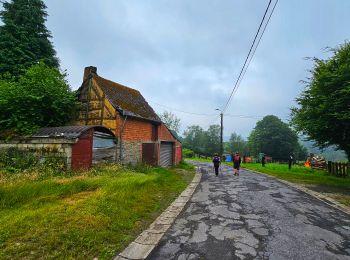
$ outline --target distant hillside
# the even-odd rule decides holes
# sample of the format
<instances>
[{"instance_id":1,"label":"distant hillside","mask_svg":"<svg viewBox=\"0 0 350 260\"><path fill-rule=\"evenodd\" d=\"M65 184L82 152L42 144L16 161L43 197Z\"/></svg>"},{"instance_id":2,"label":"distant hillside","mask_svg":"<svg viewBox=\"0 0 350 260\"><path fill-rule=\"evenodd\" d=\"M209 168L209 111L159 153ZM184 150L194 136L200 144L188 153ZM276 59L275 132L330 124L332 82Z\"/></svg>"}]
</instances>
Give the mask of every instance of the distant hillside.
<instances>
[{"instance_id":1,"label":"distant hillside","mask_svg":"<svg viewBox=\"0 0 350 260\"><path fill-rule=\"evenodd\" d=\"M329 147L322 150L315 146L315 143L312 141L305 141L301 140L302 144L307 148L309 153L314 153L315 155L319 155L324 156L327 161L347 161L347 157L344 151L338 150L336 150L334 146Z\"/></svg>"}]
</instances>

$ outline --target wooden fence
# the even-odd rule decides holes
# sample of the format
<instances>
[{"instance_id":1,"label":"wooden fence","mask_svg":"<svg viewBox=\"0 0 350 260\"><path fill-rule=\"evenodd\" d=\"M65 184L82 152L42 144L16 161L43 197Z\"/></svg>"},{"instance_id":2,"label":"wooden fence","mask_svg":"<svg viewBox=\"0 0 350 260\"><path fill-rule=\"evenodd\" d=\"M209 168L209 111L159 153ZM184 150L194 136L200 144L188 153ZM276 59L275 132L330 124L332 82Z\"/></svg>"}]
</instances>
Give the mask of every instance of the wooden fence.
<instances>
[{"instance_id":1,"label":"wooden fence","mask_svg":"<svg viewBox=\"0 0 350 260\"><path fill-rule=\"evenodd\" d=\"M328 173L332 175L334 175L340 177L344 177L349 176L350 168L350 163L343 163L328 161Z\"/></svg>"}]
</instances>

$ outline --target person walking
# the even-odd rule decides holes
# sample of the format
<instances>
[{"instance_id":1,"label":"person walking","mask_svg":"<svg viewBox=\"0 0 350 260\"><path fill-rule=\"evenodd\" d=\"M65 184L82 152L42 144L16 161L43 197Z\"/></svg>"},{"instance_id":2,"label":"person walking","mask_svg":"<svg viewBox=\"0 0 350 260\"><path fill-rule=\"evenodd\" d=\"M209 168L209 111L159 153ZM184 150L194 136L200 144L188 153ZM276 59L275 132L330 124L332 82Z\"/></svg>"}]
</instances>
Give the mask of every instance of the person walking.
<instances>
[{"instance_id":1,"label":"person walking","mask_svg":"<svg viewBox=\"0 0 350 260\"><path fill-rule=\"evenodd\" d=\"M239 177L239 173L241 161L241 157L239 156L239 152L236 152L233 158L233 165L234 171L234 175L238 175Z\"/></svg>"},{"instance_id":2,"label":"person walking","mask_svg":"<svg viewBox=\"0 0 350 260\"><path fill-rule=\"evenodd\" d=\"M262 157L261 163L262 161L262 167L265 167L266 160L265 153Z\"/></svg>"},{"instance_id":3,"label":"person walking","mask_svg":"<svg viewBox=\"0 0 350 260\"><path fill-rule=\"evenodd\" d=\"M288 165L289 171L292 167L293 162L294 158L293 155L290 155L288 161Z\"/></svg>"},{"instance_id":4,"label":"person walking","mask_svg":"<svg viewBox=\"0 0 350 260\"><path fill-rule=\"evenodd\" d=\"M220 157L219 157L217 153L215 153L212 161L214 166L215 171L215 175L218 176L219 171L219 167L221 163Z\"/></svg>"}]
</instances>

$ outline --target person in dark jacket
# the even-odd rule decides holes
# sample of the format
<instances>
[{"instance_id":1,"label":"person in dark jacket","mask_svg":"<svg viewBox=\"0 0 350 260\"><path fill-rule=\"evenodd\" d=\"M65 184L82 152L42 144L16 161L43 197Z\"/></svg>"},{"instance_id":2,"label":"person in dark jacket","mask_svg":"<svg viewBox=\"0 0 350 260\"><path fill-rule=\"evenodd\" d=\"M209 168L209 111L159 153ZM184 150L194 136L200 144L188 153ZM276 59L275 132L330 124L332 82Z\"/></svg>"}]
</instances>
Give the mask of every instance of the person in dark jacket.
<instances>
[{"instance_id":1,"label":"person in dark jacket","mask_svg":"<svg viewBox=\"0 0 350 260\"><path fill-rule=\"evenodd\" d=\"M217 153L215 153L212 161L214 166L215 171L215 175L218 176L219 168L219 167L221 163L220 157L219 157Z\"/></svg>"},{"instance_id":2,"label":"person in dark jacket","mask_svg":"<svg viewBox=\"0 0 350 260\"><path fill-rule=\"evenodd\" d=\"M239 177L239 173L241 161L241 157L240 157L238 152L237 151L233 157L233 161L234 175L238 175Z\"/></svg>"},{"instance_id":3,"label":"person in dark jacket","mask_svg":"<svg viewBox=\"0 0 350 260\"><path fill-rule=\"evenodd\" d=\"M262 167L265 167L266 159L265 155L263 155L262 158L261 163L262 161Z\"/></svg>"},{"instance_id":4,"label":"person in dark jacket","mask_svg":"<svg viewBox=\"0 0 350 260\"><path fill-rule=\"evenodd\" d=\"M290 155L288 161L288 165L289 171L291 169L293 162L294 158L293 155Z\"/></svg>"}]
</instances>

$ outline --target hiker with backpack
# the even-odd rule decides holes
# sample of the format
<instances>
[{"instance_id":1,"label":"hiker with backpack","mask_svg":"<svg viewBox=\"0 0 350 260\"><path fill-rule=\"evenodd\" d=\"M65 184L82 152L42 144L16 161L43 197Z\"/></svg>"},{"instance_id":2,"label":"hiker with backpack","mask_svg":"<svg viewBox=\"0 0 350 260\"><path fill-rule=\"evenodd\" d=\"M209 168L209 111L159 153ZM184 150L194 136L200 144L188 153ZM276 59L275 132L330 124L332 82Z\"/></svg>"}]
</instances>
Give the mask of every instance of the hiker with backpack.
<instances>
[{"instance_id":1,"label":"hiker with backpack","mask_svg":"<svg viewBox=\"0 0 350 260\"><path fill-rule=\"evenodd\" d=\"M241 161L241 157L240 157L238 152L237 151L233 157L233 161L234 175L238 175L239 177L239 172Z\"/></svg>"},{"instance_id":2,"label":"hiker with backpack","mask_svg":"<svg viewBox=\"0 0 350 260\"><path fill-rule=\"evenodd\" d=\"M215 171L215 175L218 176L219 168L219 167L221 163L220 157L219 157L217 153L215 153L212 161L214 166Z\"/></svg>"}]
</instances>

